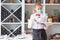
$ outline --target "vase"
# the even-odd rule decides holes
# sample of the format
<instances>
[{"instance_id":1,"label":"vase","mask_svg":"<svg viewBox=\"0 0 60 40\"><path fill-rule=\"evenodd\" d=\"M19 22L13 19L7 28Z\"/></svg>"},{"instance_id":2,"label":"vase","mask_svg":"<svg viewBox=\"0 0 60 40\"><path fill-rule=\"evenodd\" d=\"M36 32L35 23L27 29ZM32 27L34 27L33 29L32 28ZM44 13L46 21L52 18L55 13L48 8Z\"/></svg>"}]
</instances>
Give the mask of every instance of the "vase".
<instances>
[{"instance_id":1,"label":"vase","mask_svg":"<svg viewBox=\"0 0 60 40\"><path fill-rule=\"evenodd\" d=\"M9 0L9 3L14 3L14 0Z\"/></svg>"},{"instance_id":2,"label":"vase","mask_svg":"<svg viewBox=\"0 0 60 40\"><path fill-rule=\"evenodd\" d=\"M32 0L26 0L27 3L32 3Z\"/></svg>"},{"instance_id":3,"label":"vase","mask_svg":"<svg viewBox=\"0 0 60 40\"><path fill-rule=\"evenodd\" d=\"M58 0L58 3L60 3L60 0Z\"/></svg>"},{"instance_id":4,"label":"vase","mask_svg":"<svg viewBox=\"0 0 60 40\"><path fill-rule=\"evenodd\" d=\"M58 22L58 16L52 16L52 21L54 22Z\"/></svg>"},{"instance_id":5,"label":"vase","mask_svg":"<svg viewBox=\"0 0 60 40\"><path fill-rule=\"evenodd\" d=\"M48 22L51 23L52 22L52 18L48 18Z\"/></svg>"},{"instance_id":6,"label":"vase","mask_svg":"<svg viewBox=\"0 0 60 40\"><path fill-rule=\"evenodd\" d=\"M54 3L56 1L54 0L50 0L50 3Z\"/></svg>"},{"instance_id":7,"label":"vase","mask_svg":"<svg viewBox=\"0 0 60 40\"><path fill-rule=\"evenodd\" d=\"M36 2L40 2L41 4L41 0L36 0Z\"/></svg>"}]
</instances>

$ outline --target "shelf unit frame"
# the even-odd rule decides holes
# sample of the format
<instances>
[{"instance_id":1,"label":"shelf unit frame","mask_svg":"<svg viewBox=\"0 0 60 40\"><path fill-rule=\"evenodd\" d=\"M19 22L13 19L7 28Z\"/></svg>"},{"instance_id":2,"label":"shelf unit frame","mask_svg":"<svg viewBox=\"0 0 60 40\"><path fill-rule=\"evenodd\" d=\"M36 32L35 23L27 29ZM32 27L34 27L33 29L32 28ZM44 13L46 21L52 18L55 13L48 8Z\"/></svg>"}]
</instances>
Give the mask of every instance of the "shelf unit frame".
<instances>
[{"instance_id":1,"label":"shelf unit frame","mask_svg":"<svg viewBox=\"0 0 60 40\"><path fill-rule=\"evenodd\" d=\"M15 32L20 26L22 28L21 33L21 35L25 34L24 31L24 12L25 14L24 10L25 6L24 8L25 4L24 6L25 2L25 0L22 0L22 2L19 0L17 0L21 3L4 3L6 0L5 0L1 2L0 0L0 5L1 3L0 8L0 36L1 34L1 25L6 29L8 29L6 30L10 32L11 33L7 36L10 36L12 34L14 36L16 36L12 33ZM1 5L2 6L11 14L1 22ZM12 32L2 24L21 24ZM11 12L5 7L2 5L20 5L13 13ZM22 17L21 15L22 19L20 23L20 20L14 15L14 12L18 10L21 6L22 8L21 12L22 10ZM8 22L3 22L11 16L12 14L19 22L13 22L15 23L11 22L12 23Z\"/></svg>"},{"instance_id":2,"label":"shelf unit frame","mask_svg":"<svg viewBox=\"0 0 60 40\"><path fill-rule=\"evenodd\" d=\"M22 26L22 35L26 34L25 33L25 24L29 24L25 22L24 23L25 19L24 16L25 18L25 6L28 5L35 5L35 3L25 3L25 0L22 0L22 2L18 0L20 3L4 3L6 0L5 0L1 2L0 0L0 36L1 34L1 25L5 26L2 24L22 24L20 26ZM19 20L17 21L21 21L14 15L14 12L18 10L20 7L18 7L12 14L9 10L3 6L4 5L20 5L21 3L22 11L22 22L20 23L21 22L13 23L4 22L6 23L3 22L12 15L16 18ZM10 12L8 13L11 13L10 15L1 22L1 6L2 6L8 11ZM44 2L47 0L43 0L43 5L42 3L43 7L43 12L44 14L46 10L45 9L46 5L60 5L60 4L49 4ZM9 37L12 33L14 35L13 32L11 32L9 29L5 28L10 31ZM60 23L50 23L53 24L60 24ZM20 27L18 26L14 31ZM35 1L36 1L37 0L35 0Z\"/></svg>"}]
</instances>

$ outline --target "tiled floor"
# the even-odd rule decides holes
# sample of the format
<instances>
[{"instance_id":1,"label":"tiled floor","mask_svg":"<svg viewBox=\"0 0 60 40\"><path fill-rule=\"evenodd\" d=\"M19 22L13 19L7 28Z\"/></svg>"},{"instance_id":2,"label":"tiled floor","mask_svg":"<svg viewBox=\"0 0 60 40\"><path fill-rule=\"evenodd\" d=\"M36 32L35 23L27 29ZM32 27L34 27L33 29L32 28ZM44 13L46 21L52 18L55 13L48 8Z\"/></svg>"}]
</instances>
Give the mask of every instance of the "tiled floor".
<instances>
[{"instance_id":1,"label":"tiled floor","mask_svg":"<svg viewBox=\"0 0 60 40\"><path fill-rule=\"evenodd\" d=\"M20 38L19 36L12 38L7 38L6 35L3 39L3 36L0 36L0 40L32 40L32 35L28 34L29 35L23 35L26 37L21 36Z\"/></svg>"}]
</instances>

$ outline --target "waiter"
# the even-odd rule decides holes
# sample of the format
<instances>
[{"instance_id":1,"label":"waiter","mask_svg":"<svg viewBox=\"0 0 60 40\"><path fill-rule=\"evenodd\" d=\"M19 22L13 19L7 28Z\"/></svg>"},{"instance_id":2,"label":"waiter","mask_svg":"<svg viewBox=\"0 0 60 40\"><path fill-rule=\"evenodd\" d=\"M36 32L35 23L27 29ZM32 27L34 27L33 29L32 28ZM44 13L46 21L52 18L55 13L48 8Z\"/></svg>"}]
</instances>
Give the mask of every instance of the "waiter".
<instances>
[{"instance_id":1,"label":"waiter","mask_svg":"<svg viewBox=\"0 0 60 40\"><path fill-rule=\"evenodd\" d=\"M34 29L33 30L33 40L47 40L47 36L44 28L46 28L46 24L45 26L44 22L47 22L47 15L45 14L43 14L42 9L42 5L39 3L37 3L35 9L34 7L33 13L30 18L30 20L28 24L28 28Z\"/></svg>"}]
</instances>

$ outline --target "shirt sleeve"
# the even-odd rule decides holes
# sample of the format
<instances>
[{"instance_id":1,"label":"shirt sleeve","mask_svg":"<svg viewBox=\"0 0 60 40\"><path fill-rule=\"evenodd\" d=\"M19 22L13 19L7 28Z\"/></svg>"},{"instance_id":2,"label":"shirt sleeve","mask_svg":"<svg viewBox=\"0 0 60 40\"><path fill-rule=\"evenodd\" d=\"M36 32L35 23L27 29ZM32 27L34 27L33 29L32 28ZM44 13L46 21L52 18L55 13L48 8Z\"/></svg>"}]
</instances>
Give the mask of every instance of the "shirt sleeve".
<instances>
[{"instance_id":1,"label":"shirt sleeve","mask_svg":"<svg viewBox=\"0 0 60 40\"><path fill-rule=\"evenodd\" d=\"M46 13L45 17L44 22L47 22L48 18L48 15ZM46 30L48 29L48 24L47 23L43 23L47 26L43 28Z\"/></svg>"},{"instance_id":2,"label":"shirt sleeve","mask_svg":"<svg viewBox=\"0 0 60 40\"><path fill-rule=\"evenodd\" d=\"M28 21L28 28L31 29L32 29L34 22L33 24L32 19L34 18L33 15L34 17L33 13L30 17L30 19Z\"/></svg>"},{"instance_id":3,"label":"shirt sleeve","mask_svg":"<svg viewBox=\"0 0 60 40\"><path fill-rule=\"evenodd\" d=\"M44 22L47 22L48 18L48 15L46 13L45 17L44 21L45 20Z\"/></svg>"},{"instance_id":4,"label":"shirt sleeve","mask_svg":"<svg viewBox=\"0 0 60 40\"><path fill-rule=\"evenodd\" d=\"M39 22L43 23L47 22L48 16L47 14L43 14L41 17L41 21Z\"/></svg>"},{"instance_id":5,"label":"shirt sleeve","mask_svg":"<svg viewBox=\"0 0 60 40\"><path fill-rule=\"evenodd\" d=\"M34 15L33 14L30 16L30 20L34 19Z\"/></svg>"}]
</instances>

